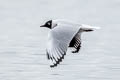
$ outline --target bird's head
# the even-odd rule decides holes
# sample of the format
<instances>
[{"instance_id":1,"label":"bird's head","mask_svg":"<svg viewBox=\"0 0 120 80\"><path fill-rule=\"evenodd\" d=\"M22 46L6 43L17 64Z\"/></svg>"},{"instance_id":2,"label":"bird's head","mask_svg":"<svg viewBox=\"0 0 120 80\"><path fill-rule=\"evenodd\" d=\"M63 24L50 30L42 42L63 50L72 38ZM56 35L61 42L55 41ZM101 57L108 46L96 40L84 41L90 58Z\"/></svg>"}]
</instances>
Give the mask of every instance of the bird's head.
<instances>
[{"instance_id":1,"label":"bird's head","mask_svg":"<svg viewBox=\"0 0 120 80\"><path fill-rule=\"evenodd\" d=\"M50 29L54 28L54 27L58 25L52 21L54 20L50 20L46 22L44 23L46 24L39 26L42 27L46 27Z\"/></svg>"}]
</instances>

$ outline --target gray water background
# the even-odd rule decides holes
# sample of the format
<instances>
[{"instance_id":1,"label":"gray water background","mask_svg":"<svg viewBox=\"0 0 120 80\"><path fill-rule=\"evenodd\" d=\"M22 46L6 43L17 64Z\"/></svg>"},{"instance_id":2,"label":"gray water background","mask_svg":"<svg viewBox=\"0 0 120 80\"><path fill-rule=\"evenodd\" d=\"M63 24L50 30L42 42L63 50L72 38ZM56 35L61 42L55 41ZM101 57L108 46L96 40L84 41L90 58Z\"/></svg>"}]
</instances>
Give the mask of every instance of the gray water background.
<instances>
[{"instance_id":1,"label":"gray water background","mask_svg":"<svg viewBox=\"0 0 120 80\"><path fill-rule=\"evenodd\" d=\"M0 0L0 80L120 80L120 0ZM52 69L49 67L49 63L46 58L46 51L45 53L47 39L47 35L49 31L49 29L44 28L40 28L39 26L49 19L66 19L85 24L96 25L94 26L99 26L102 28L101 29L93 32L87 33L83 33L82 38L82 47L79 53L78 54L74 54L73 55L69 49L65 58L61 64L57 67Z\"/></svg>"}]
</instances>

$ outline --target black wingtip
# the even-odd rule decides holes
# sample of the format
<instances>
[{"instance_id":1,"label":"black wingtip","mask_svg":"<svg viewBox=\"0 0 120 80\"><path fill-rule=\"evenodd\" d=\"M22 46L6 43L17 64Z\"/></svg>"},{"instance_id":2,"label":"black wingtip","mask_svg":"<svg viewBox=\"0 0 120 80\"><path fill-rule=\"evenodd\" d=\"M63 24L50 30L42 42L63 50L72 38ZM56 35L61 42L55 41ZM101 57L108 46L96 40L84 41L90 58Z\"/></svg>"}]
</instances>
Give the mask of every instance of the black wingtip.
<instances>
[{"instance_id":1,"label":"black wingtip","mask_svg":"<svg viewBox=\"0 0 120 80\"><path fill-rule=\"evenodd\" d=\"M50 65L51 68L55 67L53 66L55 65Z\"/></svg>"},{"instance_id":2,"label":"black wingtip","mask_svg":"<svg viewBox=\"0 0 120 80\"><path fill-rule=\"evenodd\" d=\"M50 65L51 68L53 68L57 66L57 63L53 65Z\"/></svg>"},{"instance_id":3,"label":"black wingtip","mask_svg":"<svg viewBox=\"0 0 120 80\"><path fill-rule=\"evenodd\" d=\"M60 61L61 63L64 58L64 54L65 56L66 54L65 52L61 58L60 56L60 60L59 58L57 62L56 60L56 64L52 65L49 66L52 68L57 67L58 64L60 64Z\"/></svg>"}]
</instances>

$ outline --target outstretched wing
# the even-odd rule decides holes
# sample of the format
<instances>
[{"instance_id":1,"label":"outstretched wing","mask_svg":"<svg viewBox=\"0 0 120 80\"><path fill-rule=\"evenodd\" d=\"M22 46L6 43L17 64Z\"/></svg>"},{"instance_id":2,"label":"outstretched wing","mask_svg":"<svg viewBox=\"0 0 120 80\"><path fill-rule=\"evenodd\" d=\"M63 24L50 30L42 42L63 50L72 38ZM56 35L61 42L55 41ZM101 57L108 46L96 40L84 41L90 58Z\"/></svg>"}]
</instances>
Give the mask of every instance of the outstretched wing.
<instances>
[{"instance_id":1,"label":"outstretched wing","mask_svg":"<svg viewBox=\"0 0 120 80\"><path fill-rule=\"evenodd\" d=\"M78 32L79 28L80 27L75 27L71 26L67 27L68 26L58 26L54 28L50 31L50 32L48 36L48 40L47 53L48 60L50 60L50 67L58 66L56 65L59 64L62 60L63 58L64 60L64 54L65 56L67 51L67 47L68 47L70 42L77 32Z\"/></svg>"},{"instance_id":2,"label":"outstretched wing","mask_svg":"<svg viewBox=\"0 0 120 80\"><path fill-rule=\"evenodd\" d=\"M80 33L77 33L71 41L69 45L69 47L73 47L77 50L71 52L75 53L78 52L81 46L81 44Z\"/></svg>"}]
</instances>

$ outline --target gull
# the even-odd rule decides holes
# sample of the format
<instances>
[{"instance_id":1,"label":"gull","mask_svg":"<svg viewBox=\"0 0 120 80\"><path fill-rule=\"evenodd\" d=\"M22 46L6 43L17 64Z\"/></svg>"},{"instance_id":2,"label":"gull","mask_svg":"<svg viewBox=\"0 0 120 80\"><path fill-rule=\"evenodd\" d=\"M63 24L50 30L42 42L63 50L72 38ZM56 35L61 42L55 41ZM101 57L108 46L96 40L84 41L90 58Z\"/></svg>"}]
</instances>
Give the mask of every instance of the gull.
<instances>
[{"instance_id":1,"label":"gull","mask_svg":"<svg viewBox=\"0 0 120 80\"><path fill-rule=\"evenodd\" d=\"M66 54L68 47L74 48L75 50L71 52L74 53L78 53L81 47L81 33L86 32L90 32L96 29L98 29L101 27L96 27L84 24L81 24L69 21L67 20L57 19L55 20L50 20L44 23L44 25L39 26L41 27L45 27L51 29L48 35L48 40L46 52L47 56L47 58L50 62L50 67L54 67L58 65L64 58L64 57Z\"/></svg>"}]
</instances>

